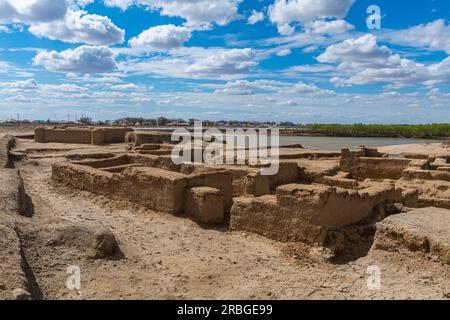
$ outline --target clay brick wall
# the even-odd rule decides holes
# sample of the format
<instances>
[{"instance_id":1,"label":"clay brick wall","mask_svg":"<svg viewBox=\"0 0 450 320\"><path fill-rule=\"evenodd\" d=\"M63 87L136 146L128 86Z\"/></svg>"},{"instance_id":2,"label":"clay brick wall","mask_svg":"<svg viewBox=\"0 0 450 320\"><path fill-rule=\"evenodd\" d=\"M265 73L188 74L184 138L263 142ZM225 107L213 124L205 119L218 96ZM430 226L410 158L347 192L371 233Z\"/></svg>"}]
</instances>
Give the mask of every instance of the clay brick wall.
<instances>
[{"instance_id":1,"label":"clay brick wall","mask_svg":"<svg viewBox=\"0 0 450 320\"><path fill-rule=\"evenodd\" d=\"M222 192L218 189L207 187L194 187L186 190L185 195L185 207L184 209L185 213L201 223L210 224L218 224L223 222L224 218L224 208Z\"/></svg>"},{"instance_id":2,"label":"clay brick wall","mask_svg":"<svg viewBox=\"0 0 450 320\"><path fill-rule=\"evenodd\" d=\"M267 176L269 180L270 188L274 188L281 185L290 183L299 182L300 177L299 175L299 171L297 162L279 162L279 169L277 175L271 175Z\"/></svg>"},{"instance_id":3,"label":"clay brick wall","mask_svg":"<svg viewBox=\"0 0 450 320\"><path fill-rule=\"evenodd\" d=\"M352 224L370 216L376 206L387 201L402 202L402 193L400 189L396 189L392 184L380 183L359 191L332 187L321 185L291 184L277 188L276 196L250 197L242 197L236 199L231 211L230 228L236 230L243 230L259 234L280 241L299 241L322 244L325 240L328 231Z\"/></svg>"},{"instance_id":4,"label":"clay brick wall","mask_svg":"<svg viewBox=\"0 0 450 320\"><path fill-rule=\"evenodd\" d=\"M110 195L115 198L133 201L153 210L178 214L183 213L186 189L194 187L208 187L218 189L223 196L223 206L225 212L229 212L232 205L233 190L232 183L232 173L224 170L215 170L202 166L198 168L199 172L188 174L177 171L171 171L164 168L143 166L143 158L154 164L158 162L156 157L147 157L122 155L107 159L90 160L57 163L52 166L52 176L55 180L66 183L76 188L99 194ZM190 172L195 166L187 165L186 171ZM176 168L183 172L181 165ZM112 168L115 170L101 170L106 168Z\"/></svg>"},{"instance_id":5,"label":"clay brick wall","mask_svg":"<svg viewBox=\"0 0 450 320\"><path fill-rule=\"evenodd\" d=\"M40 127L35 129L35 141L43 143L49 142L64 143L91 144L96 144L98 145L108 143L120 143L125 142L125 134L133 130L129 128L67 128L65 129Z\"/></svg>"},{"instance_id":6,"label":"clay brick wall","mask_svg":"<svg viewBox=\"0 0 450 320\"><path fill-rule=\"evenodd\" d=\"M342 171L349 172L353 178L358 179L400 179L403 175L403 171L408 168L413 159L377 158L379 157L359 157L347 150L343 150L340 165Z\"/></svg>"},{"instance_id":7,"label":"clay brick wall","mask_svg":"<svg viewBox=\"0 0 450 320\"><path fill-rule=\"evenodd\" d=\"M232 173L224 170L216 171L204 173L196 174L192 174L188 176L188 187L199 187L204 186L218 189L222 192L225 212L230 212L233 200L233 177Z\"/></svg>"},{"instance_id":8,"label":"clay brick wall","mask_svg":"<svg viewBox=\"0 0 450 320\"><path fill-rule=\"evenodd\" d=\"M52 179L68 184L78 189L92 192L98 194L106 195L113 194L118 185L118 181L113 174L85 166L73 164L66 162L56 163L52 165Z\"/></svg>"},{"instance_id":9,"label":"clay brick wall","mask_svg":"<svg viewBox=\"0 0 450 320\"><path fill-rule=\"evenodd\" d=\"M100 129L104 131L104 143L124 143L125 141L125 135L130 132L133 132L133 129L129 128L102 128Z\"/></svg>"},{"instance_id":10,"label":"clay brick wall","mask_svg":"<svg viewBox=\"0 0 450 320\"><path fill-rule=\"evenodd\" d=\"M126 141L135 145L136 146L140 146L143 144L163 144L165 143L172 144L171 137L172 137L171 133L163 132L131 132L126 134Z\"/></svg>"},{"instance_id":11,"label":"clay brick wall","mask_svg":"<svg viewBox=\"0 0 450 320\"><path fill-rule=\"evenodd\" d=\"M36 142L47 142L68 143L91 144L91 130L82 128L72 129L50 129L44 128L43 133L42 140Z\"/></svg>"},{"instance_id":12,"label":"clay brick wall","mask_svg":"<svg viewBox=\"0 0 450 320\"><path fill-rule=\"evenodd\" d=\"M417 179L430 180L435 180L450 181L450 172L434 170L423 170L410 168L403 171L403 178L407 180Z\"/></svg>"},{"instance_id":13,"label":"clay brick wall","mask_svg":"<svg viewBox=\"0 0 450 320\"><path fill-rule=\"evenodd\" d=\"M143 205L148 208L158 211L166 212L174 214L182 214L184 209L184 200L185 190L188 184L188 180L186 175L161 169L145 167L139 167L135 168L128 168L123 171L123 175L120 184L121 193L116 195L128 200L134 201Z\"/></svg>"}]
</instances>

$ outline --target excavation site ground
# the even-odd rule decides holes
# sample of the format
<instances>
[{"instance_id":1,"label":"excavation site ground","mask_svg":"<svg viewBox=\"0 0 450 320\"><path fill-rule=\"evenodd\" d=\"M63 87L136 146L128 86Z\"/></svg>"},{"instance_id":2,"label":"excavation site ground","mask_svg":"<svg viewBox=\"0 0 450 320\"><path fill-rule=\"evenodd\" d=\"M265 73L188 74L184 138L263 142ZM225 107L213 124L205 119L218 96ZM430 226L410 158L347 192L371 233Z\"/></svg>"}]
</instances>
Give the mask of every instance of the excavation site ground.
<instances>
[{"instance_id":1,"label":"excavation site ground","mask_svg":"<svg viewBox=\"0 0 450 320\"><path fill-rule=\"evenodd\" d=\"M450 147L443 143L368 148L364 147L334 151L305 149L300 144L280 148L280 166L276 175L261 175L261 164L235 164L173 163L171 156L174 145L168 132L137 131L127 128L57 128L48 126L39 128L1 127L0 135L0 299L34 300L45 299L393 299L450 299ZM79 272L79 286L73 287L73 276Z\"/></svg>"}]
</instances>

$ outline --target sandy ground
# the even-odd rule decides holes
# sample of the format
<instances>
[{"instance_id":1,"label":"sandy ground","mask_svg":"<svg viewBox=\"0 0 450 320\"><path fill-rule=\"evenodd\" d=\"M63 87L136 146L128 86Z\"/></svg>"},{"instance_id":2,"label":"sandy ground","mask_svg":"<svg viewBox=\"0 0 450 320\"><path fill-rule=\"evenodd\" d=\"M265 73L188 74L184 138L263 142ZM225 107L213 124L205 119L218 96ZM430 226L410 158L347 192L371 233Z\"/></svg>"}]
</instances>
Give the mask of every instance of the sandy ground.
<instances>
[{"instance_id":1,"label":"sandy ground","mask_svg":"<svg viewBox=\"0 0 450 320\"><path fill-rule=\"evenodd\" d=\"M74 190L51 180L51 165L54 161L65 160L61 156L87 146L47 145L47 151L31 151L30 156L19 165L27 193L31 198L35 209L31 218L17 217L25 256L36 281L36 289L42 299L450 299L450 267L439 263L376 250L363 257L345 264L332 264L298 249L293 245L275 242L259 236L238 232L230 232L225 229L204 229L190 220L147 210L129 203L115 201L88 193ZM114 233L122 254L114 259L93 259L84 255L83 250L52 244L49 240L50 235L43 231L62 224L85 225L93 223L103 225ZM367 286L367 267L377 265L381 270L381 291L369 290ZM79 266L81 271L81 290L68 290L66 284L68 277L67 268L71 266ZM30 149L31 144L20 140L16 149ZM110 151L120 150L123 146L118 145L106 148ZM8 183L8 179L2 179L1 183Z\"/></svg>"},{"instance_id":2,"label":"sandy ground","mask_svg":"<svg viewBox=\"0 0 450 320\"><path fill-rule=\"evenodd\" d=\"M440 155L446 155L450 154L450 144L436 143L427 143L425 144L409 144L403 145L387 146L378 148L379 152L387 153L393 155L401 155L407 153L423 154L439 156Z\"/></svg>"}]
</instances>

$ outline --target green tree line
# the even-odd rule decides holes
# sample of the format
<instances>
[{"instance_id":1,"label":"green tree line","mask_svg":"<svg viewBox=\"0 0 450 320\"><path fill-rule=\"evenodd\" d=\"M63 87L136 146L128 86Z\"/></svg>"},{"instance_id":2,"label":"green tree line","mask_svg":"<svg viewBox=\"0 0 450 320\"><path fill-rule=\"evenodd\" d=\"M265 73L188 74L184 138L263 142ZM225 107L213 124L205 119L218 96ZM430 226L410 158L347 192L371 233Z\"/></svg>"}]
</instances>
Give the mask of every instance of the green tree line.
<instances>
[{"instance_id":1,"label":"green tree line","mask_svg":"<svg viewBox=\"0 0 450 320\"><path fill-rule=\"evenodd\" d=\"M377 136L394 137L417 138L427 138L450 137L450 124L436 124L414 125L393 125L371 124L315 124L301 125L302 130L329 135L344 136Z\"/></svg>"}]
</instances>

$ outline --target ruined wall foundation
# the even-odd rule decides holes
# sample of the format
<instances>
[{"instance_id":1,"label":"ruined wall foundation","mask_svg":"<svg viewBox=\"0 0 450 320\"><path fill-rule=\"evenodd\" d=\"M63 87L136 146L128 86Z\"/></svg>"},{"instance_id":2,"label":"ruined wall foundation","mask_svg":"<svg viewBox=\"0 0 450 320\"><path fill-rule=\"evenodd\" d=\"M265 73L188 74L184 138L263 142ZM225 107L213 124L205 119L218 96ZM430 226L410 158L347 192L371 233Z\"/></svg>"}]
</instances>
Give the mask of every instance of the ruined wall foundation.
<instances>
[{"instance_id":1,"label":"ruined wall foundation","mask_svg":"<svg viewBox=\"0 0 450 320\"><path fill-rule=\"evenodd\" d=\"M55 128L39 127L35 129L35 142L47 143L51 142L58 143L92 144L97 145L113 143L121 143L125 142L125 135L129 132L134 131L130 128L93 128L89 127L85 128L80 127L72 128Z\"/></svg>"},{"instance_id":2,"label":"ruined wall foundation","mask_svg":"<svg viewBox=\"0 0 450 320\"><path fill-rule=\"evenodd\" d=\"M328 231L342 227L349 224L355 223L370 216L375 207L386 202L402 202L401 190L397 189L391 184L381 183L359 190L350 190L315 184L291 184L278 187L275 195L259 197L247 197L237 198L231 211L230 228L236 230L244 230L263 235L276 240L285 241L300 241L323 244Z\"/></svg>"}]
</instances>

